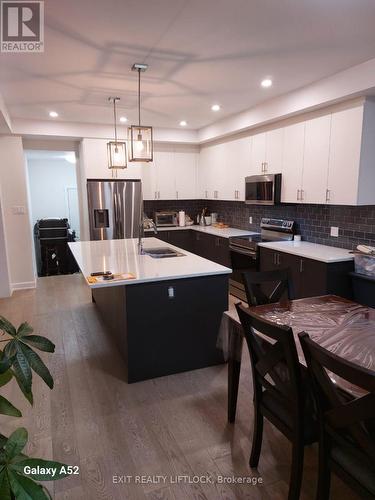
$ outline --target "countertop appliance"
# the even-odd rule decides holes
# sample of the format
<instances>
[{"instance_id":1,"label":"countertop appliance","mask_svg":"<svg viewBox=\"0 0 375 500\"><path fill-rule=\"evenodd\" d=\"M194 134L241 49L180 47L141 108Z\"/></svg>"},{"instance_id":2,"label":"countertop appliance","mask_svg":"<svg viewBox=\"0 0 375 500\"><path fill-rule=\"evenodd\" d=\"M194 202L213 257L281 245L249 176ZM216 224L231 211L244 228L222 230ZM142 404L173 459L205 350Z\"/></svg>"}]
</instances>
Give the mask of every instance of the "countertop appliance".
<instances>
[{"instance_id":1,"label":"countertop appliance","mask_svg":"<svg viewBox=\"0 0 375 500\"><path fill-rule=\"evenodd\" d=\"M270 241L285 241L292 240L295 230L295 222L290 220L263 218L261 220L261 232L257 234L249 236L231 237L229 243L231 261L233 272L229 280L229 290L231 294L246 302L246 294L242 276L242 273L246 271L259 271L259 252L258 243Z\"/></svg>"},{"instance_id":2,"label":"countertop appliance","mask_svg":"<svg viewBox=\"0 0 375 500\"><path fill-rule=\"evenodd\" d=\"M277 174L266 174L249 176L245 178L245 204L268 205L272 205L280 203L281 191L281 173Z\"/></svg>"},{"instance_id":3,"label":"countertop appliance","mask_svg":"<svg viewBox=\"0 0 375 500\"><path fill-rule=\"evenodd\" d=\"M157 227L171 227L178 226L178 216L177 212L173 211L156 211L154 214L154 220Z\"/></svg>"},{"instance_id":4,"label":"countertop appliance","mask_svg":"<svg viewBox=\"0 0 375 500\"><path fill-rule=\"evenodd\" d=\"M88 202L89 212L90 234L90 240L107 240L112 239L135 238L139 237L141 226L141 222L143 222L143 209L142 188L140 180L126 180L112 179L108 180L100 179L87 179L87 186Z\"/></svg>"}]
</instances>

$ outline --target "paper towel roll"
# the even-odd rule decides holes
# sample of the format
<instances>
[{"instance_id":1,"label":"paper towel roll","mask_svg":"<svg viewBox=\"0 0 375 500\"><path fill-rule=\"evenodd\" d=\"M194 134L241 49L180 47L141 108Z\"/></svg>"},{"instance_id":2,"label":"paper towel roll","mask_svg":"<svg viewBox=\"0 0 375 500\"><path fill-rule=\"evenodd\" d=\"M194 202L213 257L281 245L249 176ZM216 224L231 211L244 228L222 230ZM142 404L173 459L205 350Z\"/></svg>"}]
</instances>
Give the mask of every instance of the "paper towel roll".
<instances>
[{"instance_id":1,"label":"paper towel roll","mask_svg":"<svg viewBox=\"0 0 375 500\"><path fill-rule=\"evenodd\" d=\"M179 211L179 225L180 227L184 227L185 225L185 211Z\"/></svg>"}]
</instances>

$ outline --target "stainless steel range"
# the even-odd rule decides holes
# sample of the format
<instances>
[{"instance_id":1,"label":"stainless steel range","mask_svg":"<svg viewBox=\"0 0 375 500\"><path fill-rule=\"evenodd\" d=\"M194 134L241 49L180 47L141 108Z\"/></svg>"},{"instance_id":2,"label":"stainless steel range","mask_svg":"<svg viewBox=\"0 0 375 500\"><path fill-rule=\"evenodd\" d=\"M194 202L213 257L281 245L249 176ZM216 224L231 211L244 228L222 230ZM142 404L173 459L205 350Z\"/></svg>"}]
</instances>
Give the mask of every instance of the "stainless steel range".
<instances>
[{"instance_id":1,"label":"stainless steel range","mask_svg":"<svg viewBox=\"0 0 375 500\"><path fill-rule=\"evenodd\" d=\"M246 271L255 271L259 270L259 251L258 242L283 241L292 240L295 232L295 222L290 220L263 218L261 220L261 233L249 236L235 237L230 238L230 253L233 272L229 281L229 290L231 294L246 302L246 295L242 277L242 273Z\"/></svg>"}]
</instances>

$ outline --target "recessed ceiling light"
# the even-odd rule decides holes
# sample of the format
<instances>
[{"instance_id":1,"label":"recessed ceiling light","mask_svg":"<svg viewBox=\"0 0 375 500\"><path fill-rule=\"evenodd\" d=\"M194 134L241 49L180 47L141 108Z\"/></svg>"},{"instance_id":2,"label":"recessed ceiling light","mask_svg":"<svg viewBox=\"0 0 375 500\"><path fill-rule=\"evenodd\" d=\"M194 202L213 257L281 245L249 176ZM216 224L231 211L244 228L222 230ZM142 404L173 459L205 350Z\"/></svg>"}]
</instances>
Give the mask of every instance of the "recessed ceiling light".
<instances>
[{"instance_id":1,"label":"recessed ceiling light","mask_svg":"<svg viewBox=\"0 0 375 500\"><path fill-rule=\"evenodd\" d=\"M50 111L49 114L50 117L53 118L57 118L59 116L57 112L55 111Z\"/></svg>"},{"instance_id":2,"label":"recessed ceiling light","mask_svg":"<svg viewBox=\"0 0 375 500\"><path fill-rule=\"evenodd\" d=\"M273 82L272 81L272 80L268 78L266 79L265 79L261 81L261 85L263 88L267 88L271 87Z\"/></svg>"},{"instance_id":3,"label":"recessed ceiling light","mask_svg":"<svg viewBox=\"0 0 375 500\"><path fill-rule=\"evenodd\" d=\"M219 111L221 108L219 104L215 104L211 106L211 110L217 112L215 111Z\"/></svg>"},{"instance_id":4,"label":"recessed ceiling light","mask_svg":"<svg viewBox=\"0 0 375 500\"><path fill-rule=\"evenodd\" d=\"M124 123L128 121L127 117L123 116L121 117L120 118L120 122Z\"/></svg>"},{"instance_id":5,"label":"recessed ceiling light","mask_svg":"<svg viewBox=\"0 0 375 500\"><path fill-rule=\"evenodd\" d=\"M187 126L187 122L185 120L181 120L183 121L180 121L180 126L185 127L183 126Z\"/></svg>"}]
</instances>

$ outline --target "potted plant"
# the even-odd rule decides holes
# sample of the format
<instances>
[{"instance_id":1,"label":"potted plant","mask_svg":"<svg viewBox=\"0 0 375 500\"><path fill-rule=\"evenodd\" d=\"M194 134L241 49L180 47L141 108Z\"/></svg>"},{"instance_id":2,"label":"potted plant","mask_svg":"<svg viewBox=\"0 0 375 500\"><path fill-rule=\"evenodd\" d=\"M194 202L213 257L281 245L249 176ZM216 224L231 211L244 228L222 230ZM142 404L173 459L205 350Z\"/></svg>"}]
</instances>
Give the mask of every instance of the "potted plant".
<instances>
[{"instance_id":1,"label":"potted plant","mask_svg":"<svg viewBox=\"0 0 375 500\"><path fill-rule=\"evenodd\" d=\"M18 428L8 438L0 433L0 500L20 499L47 500L51 498L47 489L37 482L56 480L68 476L70 467L58 462L28 457L23 451L28 439L28 434L26 428ZM55 349L55 345L45 337L33 334L33 329L26 321L17 328L5 318L0 315L0 331L5 338L0 339L0 390L14 378L25 397L33 406L32 379L33 372L40 376L51 390L54 384L53 379L47 367L33 348L43 351L53 353ZM22 417L21 411L14 406L10 401L0 394L0 414L16 417Z\"/></svg>"}]
</instances>

